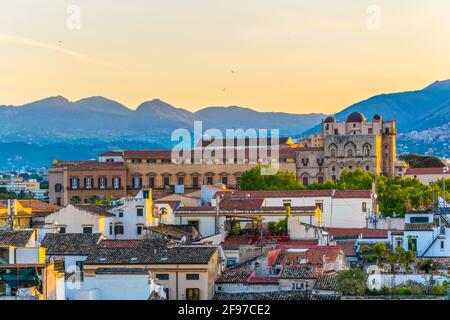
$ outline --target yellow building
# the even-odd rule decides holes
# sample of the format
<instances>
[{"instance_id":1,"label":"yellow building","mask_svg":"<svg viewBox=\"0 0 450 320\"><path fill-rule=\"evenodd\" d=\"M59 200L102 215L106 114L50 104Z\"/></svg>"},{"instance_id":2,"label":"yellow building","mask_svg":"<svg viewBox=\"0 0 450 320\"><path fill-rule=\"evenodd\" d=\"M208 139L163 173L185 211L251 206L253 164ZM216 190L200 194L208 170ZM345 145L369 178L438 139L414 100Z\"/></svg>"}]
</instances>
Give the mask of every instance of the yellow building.
<instances>
[{"instance_id":1,"label":"yellow building","mask_svg":"<svg viewBox=\"0 0 450 320\"><path fill-rule=\"evenodd\" d=\"M10 200L4 200L0 201L0 227L6 227L8 226L14 229L19 229L30 228L32 225L32 218L37 215L56 211L62 208L61 207L36 200L22 200L12 199Z\"/></svg>"}]
</instances>

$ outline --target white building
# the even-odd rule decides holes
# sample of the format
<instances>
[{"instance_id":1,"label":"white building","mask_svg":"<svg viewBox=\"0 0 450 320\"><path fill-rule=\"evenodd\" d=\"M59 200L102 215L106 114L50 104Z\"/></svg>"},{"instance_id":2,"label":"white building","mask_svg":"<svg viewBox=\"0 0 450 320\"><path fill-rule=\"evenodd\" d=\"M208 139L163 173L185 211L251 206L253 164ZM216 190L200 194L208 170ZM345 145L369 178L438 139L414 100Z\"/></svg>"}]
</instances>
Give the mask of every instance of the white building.
<instances>
[{"instance_id":1,"label":"white building","mask_svg":"<svg viewBox=\"0 0 450 320\"><path fill-rule=\"evenodd\" d=\"M433 214L433 212L426 212L424 213L410 213L405 215L405 228L403 236L403 247L407 250L412 250L416 252L418 257L439 258L450 257L450 228L444 218L438 214Z\"/></svg>"},{"instance_id":2,"label":"white building","mask_svg":"<svg viewBox=\"0 0 450 320\"><path fill-rule=\"evenodd\" d=\"M341 228L345 227L356 228L364 228L367 224L367 219L372 207L372 199L370 190L349 191L335 190L300 190L296 191L218 191L210 198L211 207L182 207L175 211L176 224L194 224L203 236L209 236L216 233L216 223L223 229L227 214L256 215L263 217L265 223L272 221L278 221L285 217L285 206L291 206L291 216L302 216L302 222L312 224L317 223L314 218L315 207L321 208L323 226ZM217 199L219 199L219 222L217 222ZM208 198L201 201L208 202Z\"/></svg>"},{"instance_id":3,"label":"white building","mask_svg":"<svg viewBox=\"0 0 450 320\"><path fill-rule=\"evenodd\" d=\"M96 233L92 234L74 233L66 233L64 234L59 233L47 234L42 242L41 247L47 248L46 252L47 260L64 260L65 282L65 300L74 300L76 296L76 292L83 287L84 275L84 263L90 251L94 249L105 238L102 234Z\"/></svg>"},{"instance_id":4,"label":"white building","mask_svg":"<svg viewBox=\"0 0 450 320\"><path fill-rule=\"evenodd\" d=\"M423 183L427 185L434 183L439 180L444 178L446 179L450 178L450 171L448 167L438 167L436 168L408 168L405 173L404 178L414 178L419 180Z\"/></svg>"},{"instance_id":5,"label":"white building","mask_svg":"<svg viewBox=\"0 0 450 320\"><path fill-rule=\"evenodd\" d=\"M115 215L109 212L114 207L109 205L69 205L59 210L50 214L45 217L45 226L55 226L60 233L101 233L107 236L113 234L113 230L115 219Z\"/></svg>"}]
</instances>

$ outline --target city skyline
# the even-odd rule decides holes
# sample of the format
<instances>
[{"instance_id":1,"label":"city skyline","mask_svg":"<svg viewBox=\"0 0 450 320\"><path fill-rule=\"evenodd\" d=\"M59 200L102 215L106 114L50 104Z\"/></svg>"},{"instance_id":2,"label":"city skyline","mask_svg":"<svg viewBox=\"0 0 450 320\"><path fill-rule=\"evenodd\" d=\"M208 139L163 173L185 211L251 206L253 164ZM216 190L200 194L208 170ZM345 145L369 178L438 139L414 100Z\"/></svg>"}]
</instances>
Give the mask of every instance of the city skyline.
<instances>
[{"instance_id":1,"label":"city skyline","mask_svg":"<svg viewBox=\"0 0 450 320\"><path fill-rule=\"evenodd\" d=\"M194 111L209 106L238 105L260 111L280 111L292 113L320 112L330 114L373 95L422 88L437 80L447 79L450 65L449 23L445 14L450 7L445 1L435 1L433 5L419 1L378 1L380 25L371 28L368 21L374 14L371 1L332 3L328 1L305 2L301 1L214 1L173 1L166 3L139 0L111 4L106 1L61 1L56 4L51 1L7 1L1 4L0 35L0 66L5 71L0 76L0 81L3 91L1 104L19 105L51 96L62 95L73 101L90 96L103 95L134 109L143 101L158 98L179 107ZM68 21L75 12L68 9L72 4L80 8L80 28L69 29Z\"/></svg>"}]
</instances>

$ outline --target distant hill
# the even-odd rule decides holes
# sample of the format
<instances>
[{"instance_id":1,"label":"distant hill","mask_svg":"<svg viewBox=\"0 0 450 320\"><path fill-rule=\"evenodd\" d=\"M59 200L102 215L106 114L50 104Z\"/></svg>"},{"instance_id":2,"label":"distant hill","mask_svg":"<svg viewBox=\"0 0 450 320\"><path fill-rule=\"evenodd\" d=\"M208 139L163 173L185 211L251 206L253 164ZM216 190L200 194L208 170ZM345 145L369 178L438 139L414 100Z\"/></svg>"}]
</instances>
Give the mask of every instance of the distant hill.
<instances>
[{"instance_id":1,"label":"distant hill","mask_svg":"<svg viewBox=\"0 0 450 320\"><path fill-rule=\"evenodd\" d=\"M349 114L355 111L362 112L368 119L372 118L374 114L380 114L385 119L396 119L398 132L397 141L397 149L398 153L416 153L437 156L443 158L450 158L450 80L437 81L421 90L378 95L352 105L335 114L336 118L341 121L345 120ZM321 132L321 125L318 124L310 129L303 133L303 135L319 132Z\"/></svg>"},{"instance_id":2,"label":"distant hill","mask_svg":"<svg viewBox=\"0 0 450 320\"><path fill-rule=\"evenodd\" d=\"M382 94L374 96L368 99L354 104L335 114L336 120L345 120L348 115L354 111L358 111L364 114L368 119L372 118L376 114L382 115L384 119L397 119L397 129L402 132L418 129L427 129L448 123L450 119L450 114L444 110L449 110L450 104L450 80L444 81L437 81L421 90L387 94ZM319 123L318 125L305 132L305 134L321 131Z\"/></svg>"},{"instance_id":3,"label":"distant hill","mask_svg":"<svg viewBox=\"0 0 450 320\"><path fill-rule=\"evenodd\" d=\"M158 99L146 101L133 110L115 101L99 96L87 98L73 102L61 96L54 96L20 106L0 106L0 169L27 166L49 166L52 159L74 159L95 158L99 152L115 149L139 149L150 148L169 149L172 145L171 134L174 129L181 128L191 130L195 120L203 120L203 130L210 128L219 128L225 135L225 129L280 129L280 135L292 135L304 131L323 119L324 114L295 114L258 112L247 108L235 107L209 107L194 113L182 108L178 108Z\"/></svg>"},{"instance_id":4,"label":"distant hill","mask_svg":"<svg viewBox=\"0 0 450 320\"><path fill-rule=\"evenodd\" d=\"M210 128L220 129L225 134L225 129L280 129L280 136L299 136L322 131L320 124L325 115L320 113L302 114L293 114L278 112L258 112L251 109L235 106L224 107L220 106L207 107L196 112L191 112L182 108L178 108L158 99L143 102L135 111L115 101L99 96L87 98L73 102L61 96L56 96L29 103L21 106L0 106L0 169L24 166L49 166L49 159L93 158L101 151L113 149L171 148L170 135L174 129L181 128L191 130L195 120L203 120L203 130ZM414 153L434 155L441 157L450 157L450 80L433 82L422 90L378 95L352 105L335 114L337 120L344 120L352 111L360 111L369 119L375 114L381 114L384 119L397 119L399 153Z\"/></svg>"}]
</instances>

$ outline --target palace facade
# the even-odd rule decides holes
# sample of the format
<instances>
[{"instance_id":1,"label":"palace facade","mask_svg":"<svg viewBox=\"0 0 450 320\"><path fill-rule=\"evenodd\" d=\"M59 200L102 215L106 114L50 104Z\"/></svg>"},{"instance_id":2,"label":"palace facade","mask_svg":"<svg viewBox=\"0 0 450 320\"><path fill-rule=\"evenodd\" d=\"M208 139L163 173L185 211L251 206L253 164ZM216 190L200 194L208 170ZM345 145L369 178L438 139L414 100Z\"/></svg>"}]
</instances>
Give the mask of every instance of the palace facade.
<instances>
[{"instance_id":1,"label":"palace facade","mask_svg":"<svg viewBox=\"0 0 450 320\"><path fill-rule=\"evenodd\" d=\"M358 168L391 177L397 176L396 159L396 120L385 121L377 114L369 121L360 112L354 112L347 117L346 121L338 122L332 115L322 121L322 134L296 140L289 138L281 138L276 146L277 152L273 152L270 141L262 141L251 139L202 140L192 151L183 152L181 157L173 158L171 150L126 150L106 152L100 155L98 161L83 161L63 162L55 161L49 171L49 195L50 203L64 205L71 203L73 199L81 203L88 203L94 196L103 199L114 199L129 195L134 196L141 188L167 189L171 186L179 185L186 189L199 189L203 185L223 184L230 188L238 188L242 173L260 164L276 163L281 171L295 172L302 183L307 185L316 181L321 183L329 179L338 180L343 170L353 171Z\"/></svg>"}]
</instances>

